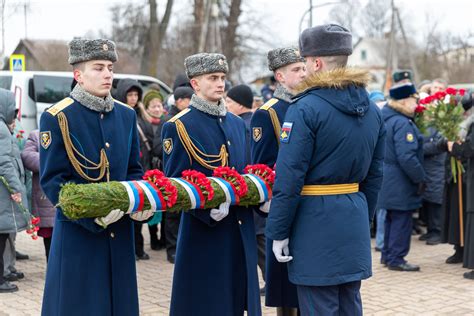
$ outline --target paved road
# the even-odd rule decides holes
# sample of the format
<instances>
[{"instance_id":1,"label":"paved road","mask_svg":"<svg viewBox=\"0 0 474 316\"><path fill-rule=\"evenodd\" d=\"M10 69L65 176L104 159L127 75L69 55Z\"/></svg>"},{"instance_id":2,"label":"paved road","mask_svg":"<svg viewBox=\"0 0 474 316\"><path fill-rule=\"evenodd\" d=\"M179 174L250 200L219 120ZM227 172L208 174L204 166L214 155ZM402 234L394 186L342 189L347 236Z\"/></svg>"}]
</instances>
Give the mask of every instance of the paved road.
<instances>
[{"instance_id":1,"label":"paved road","mask_svg":"<svg viewBox=\"0 0 474 316\"><path fill-rule=\"evenodd\" d=\"M428 246L413 237L411 251L408 257L409 262L421 265L422 271L409 273L390 271L378 263L379 253L373 252L374 277L362 283L362 296L365 315L474 315L474 282L462 278L463 272L467 271L459 265L449 265L444 263L445 259L453 253L452 246L446 245ZM16 247L21 251L30 254L30 260L17 262L17 268L25 273L25 279L17 283L20 289L17 293L0 294L0 316L39 315L44 281L45 262L41 238L34 242L24 233L19 233ZM148 250L152 259L148 261L139 261L137 265L141 315L168 315L168 311L170 300L173 266L166 261L166 256L164 251L157 252ZM263 308L263 315L276 315L274 309L268 308Z\"/></svg>"}]
</instances>

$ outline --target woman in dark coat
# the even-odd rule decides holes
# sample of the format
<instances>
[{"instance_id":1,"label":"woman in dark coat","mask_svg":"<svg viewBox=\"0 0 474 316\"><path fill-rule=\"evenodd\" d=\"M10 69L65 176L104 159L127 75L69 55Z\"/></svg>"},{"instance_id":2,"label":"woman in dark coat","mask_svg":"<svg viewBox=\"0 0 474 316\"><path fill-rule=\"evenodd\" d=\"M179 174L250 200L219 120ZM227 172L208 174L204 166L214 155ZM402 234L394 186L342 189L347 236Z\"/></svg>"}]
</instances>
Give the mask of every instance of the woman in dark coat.
<instances>
[{"instance_id":1,"label":"woman in dark coat","mask_svg":"<svg viewBox=\"0 0 474 316\"><path fill-rule=\"evenodd\" d=\"M140 146L140 162L144 171L151 169L152 156L151 151L153 147L153 128L151 124L148 120L148 116L142 103L143 90L139 82L133 79L121 79L117 85L116 96L117 100L126 104L134 109L137 114L137 124ZM141 232L143 223L134 222L135 252L136 256L136 260L146 260L150 259L149 255L144 251L144 240Z\"/></svg>"},{"instance_id":2,"label":"woman in dark coat","mask_svg":"<svg viewBox=\"0 0 474 316\"><path fill-rule=\"evenodd\" d=\"M448 149L455 158L467 160L467 166L465 174L466 192L466 200L464 206L465 221L464 240L464 246L463 267L470 269L472 270L463 274L465 278L474 280L474 110L471 103L471 108L466 113L468 116L461 126L461 137L464 141L457 143L448 142ZM467 135L463 138L464 134L467 130Z\"/></svg>"}]
</instances>

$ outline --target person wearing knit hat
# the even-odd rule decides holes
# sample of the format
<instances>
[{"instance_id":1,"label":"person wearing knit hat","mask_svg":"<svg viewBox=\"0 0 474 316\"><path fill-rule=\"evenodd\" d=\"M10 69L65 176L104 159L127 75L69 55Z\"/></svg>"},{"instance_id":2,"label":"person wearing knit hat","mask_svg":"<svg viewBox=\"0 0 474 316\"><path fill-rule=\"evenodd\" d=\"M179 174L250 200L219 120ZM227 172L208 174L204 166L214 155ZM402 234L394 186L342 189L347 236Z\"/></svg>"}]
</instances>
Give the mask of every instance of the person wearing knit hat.
<instances>
[{"instance_id":1,"label":"person wearing knit hat","mask_svg":"<svg viewBox=\"0 0 474 316\"><path fill-rule=\"evenodd\" d=\"M261 316L260 298L258 284L256 248L252 209L236 205L228 200L212 210L197 204L188 212L182 212L175 262L170 311L170 315L243 315L245 310L249 316ZM241 118L227 111L223 97L228 66L225 55L214 53L200 53L185 58L185 70L194 91L189 107L183 110L165 123L162 130L163 160L164 173L169 177L180 177L183 171L191 169L201 172L208 177L212 176L215 169L223 166L234 168L240 174L248 163L246 153L245 124Z\"/></svg>"},{"instance_id":2,"label":"person wearing knit hat","mask_svg":"<svg viewBox=\"0 0 474 316\"><path fill-rule=\"evenodd\" d=\"M299 53L305 58L306 78L293 90L296 95L287 111L280 130L278 158L276 164L277 177L273 189L273 196L264 234L272 241L273 258L287 265L289 282L296 285L299 311L302 315L362 315L363 311L360 296L361 281L372 276L371 259L370 225L375 211L382 172L385 138L385 130L379 109L370 102L366 88L370 79L368 71L347 67L348 56L352 53L352 33L344 27L336 24L328 24L308 28L302 32L299 39Z\"/></svg>"},{"instance_id":3,"label":"person wearing knit hat","mask_svg":"<svg viewBox=\"0 0 474 316\"><path fill-rule=\"evenodd\" d=\"M248 85L243 84L232 87L228 90L226 100L226 104L228 111L240 117L244 121L246 128L246 152L247 160L250 161L250 123L252 115L253 95L251 88Z\"/></svg>"},{"instance_id":4,"label":"person wearing knit hat","mask_svg":"<svg viewBox=\"0 0 474 316\"><path fill-rule=\"evenodd\" d=\"M65 183L98 183L103 182L140 180L144 174L141 166L136 114L128 105L113 99L110 93L113 81L113 68L117 58L114 42L106 39L73 39L69 44L69 62L72 66L73 76L77 83L69 96L45 110L41 117L39 129L40 181L44 194L56 206L61 188ZM114 209L105 217L71 220L57 207L43 297L42 315L139 315L138 297L133 229L133 222L146 220L155 213L151 209L124 216L127 209Z\"/></svg>"},{"instance_id":5,"label":"person wearing knit hat","mask_svg":"<svg viewBox=\"0 0 474 316\"><path fill-rule=\"evenodd\" d=\"M276 88L271 99L266 102L260 109L256 110L251 122L251 131L252 135L251 146L251 160L253 164L264 164L273 166L276 162L279 146L280 131L286 112L290 106L291 99L295 93L295 88L304 79L306 74L304 60L297 48L293 47L284 47L271 50L267 55L268 69L273 72L276 83ZM267 306L277 307L278 315L292 315L297 313L296 309L298 305L296 286L289 282L286 264L277 262L272 251L272 240L266 239L264 233L266 219L261 216L254 216L256 228L258 247L259 265L266 284L264 288ZM268 211L270 201L261 206L262 211Z\"/></svg>"},{"instance_id":6,"label":"person wearing knit hat","mask_svg":"<svg viewBox=\"0 0 474 316\"><path fill-rule=\"evenodd\" d=\"M385 226L385 237L381 260L390 270L399 271L420 271L420 266L410 264L403 258L409 253L412 228L412 213L422 205L422 195L424 190L425 172L423 165L423 138L413 121L418 96L415 87L411 82L400 85L390 88L390 98L387 105L382 110L387 132L385 161L383 165L384 175L378 203L379 207L387 210Z\"/></svg>"}]
</instances>

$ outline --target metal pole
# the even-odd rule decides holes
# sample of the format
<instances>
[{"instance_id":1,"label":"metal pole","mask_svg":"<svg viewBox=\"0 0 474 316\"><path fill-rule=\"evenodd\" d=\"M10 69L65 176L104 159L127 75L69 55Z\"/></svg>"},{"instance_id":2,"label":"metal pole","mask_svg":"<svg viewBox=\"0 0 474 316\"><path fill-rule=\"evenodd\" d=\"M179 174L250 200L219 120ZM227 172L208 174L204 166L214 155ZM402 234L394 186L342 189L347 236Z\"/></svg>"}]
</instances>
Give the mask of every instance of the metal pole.
<instances>
[{"instance_id":1,"label":"metal pole","mask_svg":"<svg viewBox=\"0 0 474 316\"><path fill-rule=\"evenodd\" d=\"M309 23L308 27L312 27L313 23L312 19L313 15L312 13L314 12L312 12L313 8L313 2L314 1L310 0L309 16Z\"/></svg>"},{"instance_id":2,"label":"metal pole","mask_svg":"<svg viewBox=\"0 0 474 316\"><path fill-rule=\"evenodd\" d=\"M25 32L25 40L27 37L27 4L25 0L24 7L24 16Z\"/></svg>"}]
</instances>

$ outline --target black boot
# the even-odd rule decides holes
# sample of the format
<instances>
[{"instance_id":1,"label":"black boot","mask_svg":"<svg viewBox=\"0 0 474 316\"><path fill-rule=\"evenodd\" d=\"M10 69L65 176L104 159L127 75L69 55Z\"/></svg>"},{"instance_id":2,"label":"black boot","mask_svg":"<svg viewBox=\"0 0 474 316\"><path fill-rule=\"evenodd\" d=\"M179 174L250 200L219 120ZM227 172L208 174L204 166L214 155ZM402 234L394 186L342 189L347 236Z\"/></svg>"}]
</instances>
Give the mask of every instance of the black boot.
<instances>
[{"instance_id":1,"label":"black boot","mask_svg":"<svg viewBox=\"0 0 474 316\"><path fill-rule=\"evenodd\" d=\"M464 278L474 280L474 270L473 270L469 272L466 272L463 274Z\"/></svg>"},{"instance_id":2,"label":"black boot","mask_svg":"<svg viewBox=\"0 0 474 316\"><path fill-rule=\"evenodd\" d=\"M463 261L463 252L464 248L462 247L456 246L455 249L455 253L451 256L446 259L446 263L449 264L455 264L462 263Z\"/></svg>"}]
</instances>

